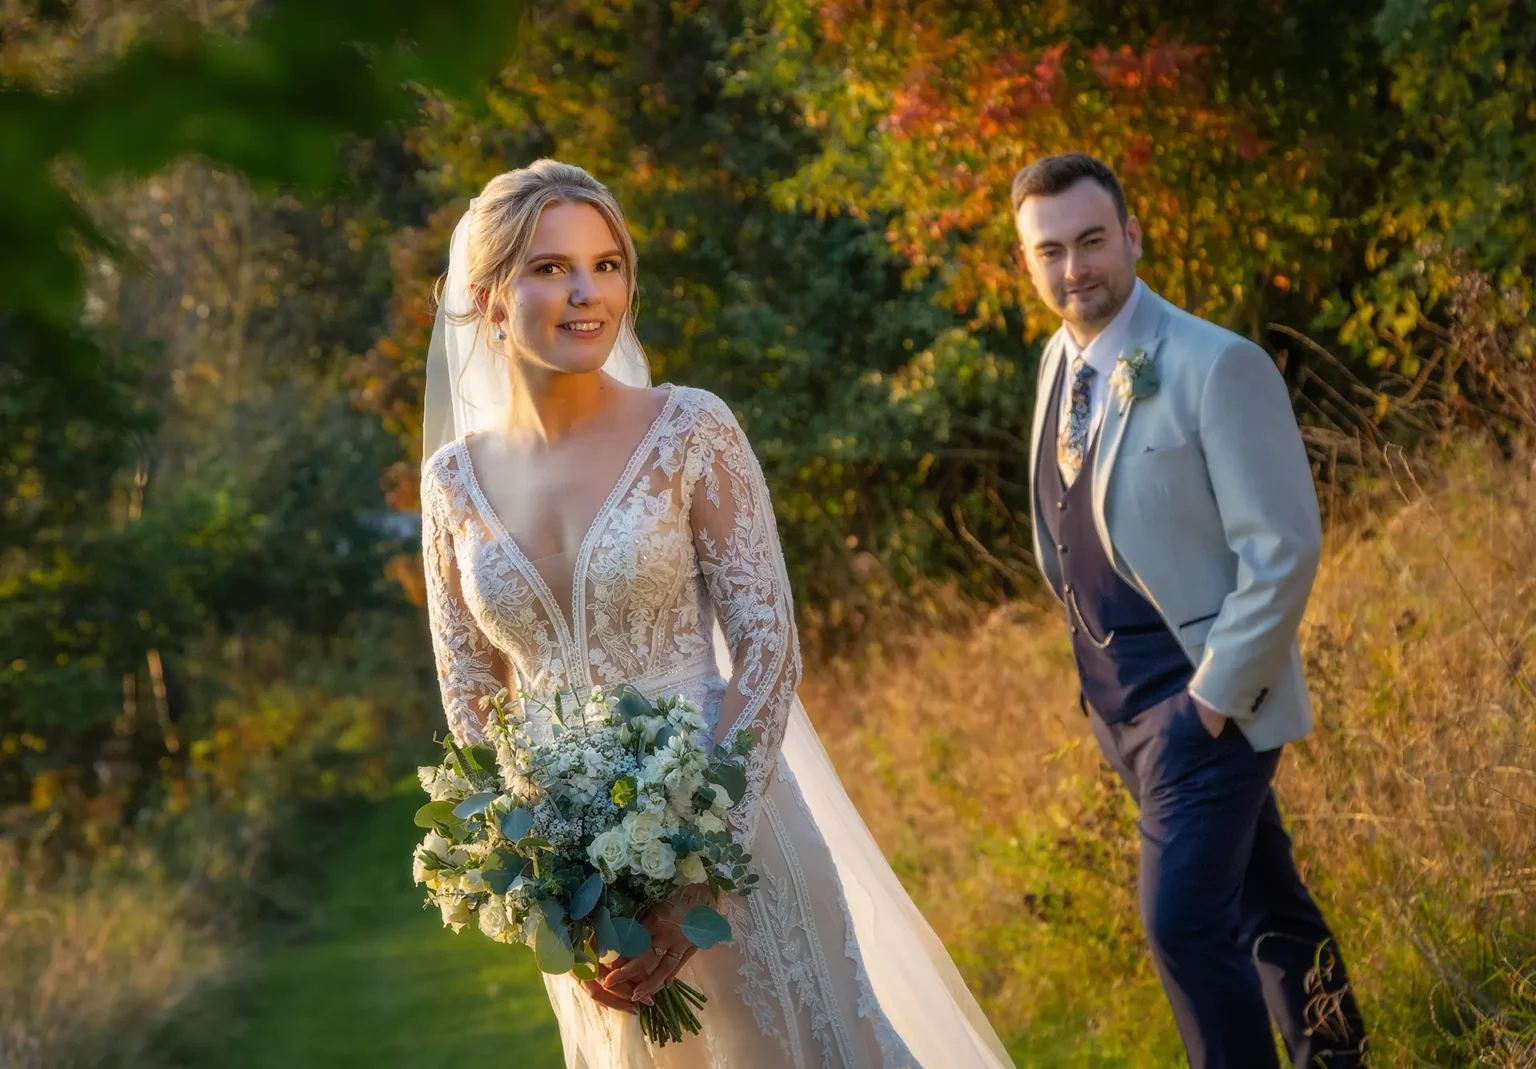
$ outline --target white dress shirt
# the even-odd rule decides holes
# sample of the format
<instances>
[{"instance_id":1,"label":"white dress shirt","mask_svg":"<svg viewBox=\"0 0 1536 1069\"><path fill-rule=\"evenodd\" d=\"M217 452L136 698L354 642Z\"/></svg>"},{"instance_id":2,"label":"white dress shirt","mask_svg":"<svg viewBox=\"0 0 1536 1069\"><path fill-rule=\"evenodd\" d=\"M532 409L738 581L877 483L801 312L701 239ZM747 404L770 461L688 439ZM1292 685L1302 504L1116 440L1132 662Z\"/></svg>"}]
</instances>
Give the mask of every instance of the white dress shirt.
<instances>
[{"instance_id":1,"label":"white dress shirt","mask_svg":"<svg viewBox=\"0 0 1536 1069\"><path fill-rule=\"evenodd\" d=\"M1069 330L1063 328L1065 347L1063 366L1065 379L1061 392L1060 426L1065 427L1070 424L1071 384L1076 360L1081 354L1096 373L1089 381L1090 407L1089 444L1095 439L1107 406L1111 378L1126 343L1129 328L1145 284L1138 278L1129 297L1110 323L1084 348L1079 346Z\"/></svg>"}]
</instances>

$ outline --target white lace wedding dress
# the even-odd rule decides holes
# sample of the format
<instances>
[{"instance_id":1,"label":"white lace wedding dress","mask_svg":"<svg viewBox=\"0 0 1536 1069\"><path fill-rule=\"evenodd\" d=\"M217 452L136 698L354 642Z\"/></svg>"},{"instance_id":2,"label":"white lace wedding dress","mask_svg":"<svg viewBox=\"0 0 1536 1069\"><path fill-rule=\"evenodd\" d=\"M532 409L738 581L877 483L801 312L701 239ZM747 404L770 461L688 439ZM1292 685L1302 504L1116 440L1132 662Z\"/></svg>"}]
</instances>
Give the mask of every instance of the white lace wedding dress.
<instances>
[{"instance_id":1,"label":"white lace wedding dress","mask_svg":"<svg viewBox=\"0 0 1536 1069\"><path fill-rule=\"evenodd\" d=\"M729 408L707 391L671 386L664 406L588 529L576 561L568 612L505 530L481 491L463 438L448 442L423 465L423 549L431 627L448 723L461 742L480 734L480 698L504 686L549 700L558 692L579 702L593 685L631 682L650 695L681 693L697 699L715 724L752 730L761 741L751 756L746 803L732 812L737 831L749 835L761 890L723 904L735 940L694 956L681 975L707 995L702 1034L656 1050L645 1041L633 1016L601 1007L570 976L545 977L570 1069L919 1069L984 1069L1012 1065L938 941L902 891L836 778L795 695L801 669L790 595L768 495L757 462ZM728 647L726 680L714 638L719 621Z\"/></svg>"}]
</instances>

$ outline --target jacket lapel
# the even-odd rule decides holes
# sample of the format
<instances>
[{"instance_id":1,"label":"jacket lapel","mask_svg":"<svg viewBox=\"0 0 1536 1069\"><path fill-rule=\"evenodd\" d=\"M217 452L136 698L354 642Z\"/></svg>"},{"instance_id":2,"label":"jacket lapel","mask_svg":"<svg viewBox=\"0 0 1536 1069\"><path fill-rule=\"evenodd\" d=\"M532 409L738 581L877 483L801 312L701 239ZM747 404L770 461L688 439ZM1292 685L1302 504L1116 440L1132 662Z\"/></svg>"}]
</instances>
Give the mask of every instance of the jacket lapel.
<instances>
[{"instance_id":1,"label":"jacket lapel","mask_svg":"<svg viewBox=\"0 0 1536 1069\"><path fill-rule=\"evenodd\" d=\"M1032 505L1032 528L1036 562L1042 574L1059 596L1060 578L1059 566L1055 558L1054 546L1047 552L1045 548L1046 542L1041 533L1044 529L1038 490L1038 472L1041 456L1043 431L1047 421L1048 409L1065 349L1064 341L1066 329L1063 325L1047 343L1042 354L1037 385L1029 458L1029 489Z\"/></svg>"},{"instance_id":2,"label":"jacket lapel","mask_svg":"<svg viewBox=\"0 0 1536 1069\"><path fill-rule=\"evenodd\" d=\"M1061 327L1048 341L1043 352L1037 387L1031 438L1030 466L1032 485L1038 467L1049 398L1058 374L1064 348L1065 327Z\"/></svg>"},{"instance_id":3,"label":"jacket lapel","mask_svg":"<svg viewBox=\"0 0 1536 1069\"><path fill-rule=\"evenodd\" d=\"M1105 513L1107 492L1126 429L1134 415L1136 402L1125 404L1111 389L1100 430L1093 471L1093 497L1092 506L1095 525L1109 560L1124 574L1124 570L1112 544ZM1133 353L1139 348L1144 349L1153 360L1160 376L1166 377L1166 369L1158 365L1164 332L1168 316L1166 303L1148 287L1143 291L1126 335L1125 347L1121 355Z\"/></svg>"}]
</instances>

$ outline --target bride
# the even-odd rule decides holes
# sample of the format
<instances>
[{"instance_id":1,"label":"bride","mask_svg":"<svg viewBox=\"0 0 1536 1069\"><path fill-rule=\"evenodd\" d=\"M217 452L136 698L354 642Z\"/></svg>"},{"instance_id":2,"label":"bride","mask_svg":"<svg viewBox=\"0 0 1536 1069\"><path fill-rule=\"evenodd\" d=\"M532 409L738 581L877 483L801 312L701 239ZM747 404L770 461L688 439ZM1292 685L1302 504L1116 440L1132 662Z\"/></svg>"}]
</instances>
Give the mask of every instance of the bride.
<instances>
[{"instance_id":1,"label":"bride","mask_svg":"<svg viewBox=\"0 0 1536 1069\"><path fill-rule=\"evenodd\" d=\"M593 686L629 681L651 697L678 693L698 700L719 739L745 728L755 736L744 802L731 811L737 834L749 840L760 890L716 903L732 925L734 941L695 954L675 923L692 902L680 898L647 917L654 952L606 967L598 981L583 984L569 975L544 977L570 1069L988 1069L1012 1064L933 932L908 899L848 798L795 695L801 669L792 604L769 497L757 462L730 408L704 389L653 386L632 325L637 257L620 209L607 189L578 167L546 159L491 180L455 230L428 363L422 499L424 556L430 624L447 721L460 742L475 740L482 729L481 698L504 688L542 700L526 708L535 737L551 729L542 702L584 699ZM700 1035L655 1049L643 1037L633 1008L676 974L707 995Z\"/></svg>"}]
</instances>

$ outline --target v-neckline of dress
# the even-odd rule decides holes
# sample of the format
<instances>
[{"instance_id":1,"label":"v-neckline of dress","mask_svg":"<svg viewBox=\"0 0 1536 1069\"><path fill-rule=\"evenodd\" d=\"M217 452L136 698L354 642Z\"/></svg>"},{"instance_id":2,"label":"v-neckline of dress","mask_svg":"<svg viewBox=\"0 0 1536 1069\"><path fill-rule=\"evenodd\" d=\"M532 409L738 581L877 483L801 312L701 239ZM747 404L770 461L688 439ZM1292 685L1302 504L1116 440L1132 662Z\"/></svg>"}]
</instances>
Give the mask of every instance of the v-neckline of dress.
<instances>
[{"instance_id":1,"label":"v-neckline of dress","mask_svg":"<svg viewBox=\"0 0 1536 1069\"><path fill-rule=\"evenodd\" d=\"M575 687L589 685L585 632L579 628L580 618L585 616L585 572L597 532L622 493L632 484L638 468L653 447L655 439L675 405L678 389L669 383L667 396L659 412L631 453L625 467L586 527L572 571L570 613L560 607L543 575L510 534L482 491L468 447L468 434L455 441L467 487L476 509L495 540L529 582L556 627L569 685Z\"/></svg>"}]
</instances>

